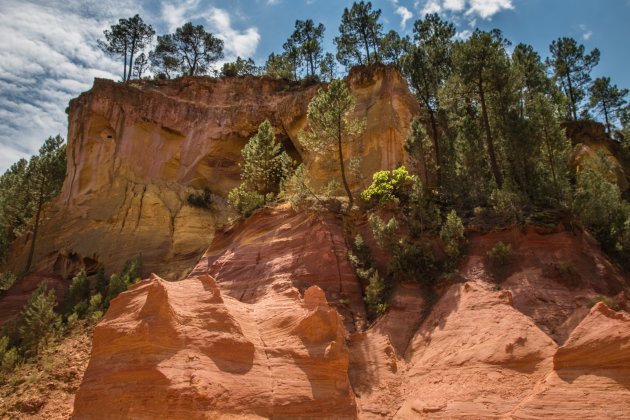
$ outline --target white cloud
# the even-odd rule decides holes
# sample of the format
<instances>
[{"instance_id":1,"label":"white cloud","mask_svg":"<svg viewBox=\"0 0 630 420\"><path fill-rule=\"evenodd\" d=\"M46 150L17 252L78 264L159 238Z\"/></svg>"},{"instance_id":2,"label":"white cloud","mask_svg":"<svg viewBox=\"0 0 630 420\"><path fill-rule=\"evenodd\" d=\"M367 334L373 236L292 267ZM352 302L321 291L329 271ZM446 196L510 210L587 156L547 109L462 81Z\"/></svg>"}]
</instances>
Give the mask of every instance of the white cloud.
<instances>
[{"instance_id":1,"label":"white cloud","mask_svg":"<svg viewBox=\"0 0 630 420\"><path fill-rule=\"evenodd\" d=\"M415 3L418 8L420 4L424 4L421 10L422 15L429 13L438 13L447 12L455 14L463 12L467 16L473 18L477 16L483 19L489 19L496 14L504 10L508 10L515 9L511 0L427 0L423 3L419 2Z\"/></svg>"},{"instance_id":2,"label":"white cloud","mask_svg":"<svg viewBox=\"0 0 630 420\"><path fill-rule=\"evenodd\" d=\"M472 31L468 30L464 30L456 33L454 37L456 39L463 40L467 40L472 35Z\"/></svg>"},{"instance_id":3,"label":"white cloud","mask_svg":"<svg viewBox=\"0 0 630 420\"><path fill-rule=\"evenodd\" d=\"M579 27L582 33L582 39L586 41L590 40L593 34L592 30L589 30L585 24L580 24Z\"/></svg>"},{"instance_id":4,"label":"white cloud","mask_svg":"<svg viewBox=\"0 0 630 420\"><path fill-rule=\"evenodd\" d=\"M190 15L192 11L198 8L199 4L199 0L183 0L175 3L167 2L162 2L162 11L161 15L162 19L166 24L169 33L174 32L176 28L181 26L192 18Z\"/></svg>"},{"instance_id":5,"label":"white cloud","mask_svg":"<svg viewBox=\"0 0 630 420\"><path fill-rule=\"evenodd\" d=\"M267 5L275 6L276 5L280 3L280 0L267 0Z\"/></svg>"},{"instance_id":6,"label":"white cloud","mask_svg":"<svg viewBox=\"0 0 630 420\"><path fill-rule=\"evenodd\" d=\"M484 19L488 19L497 13L503 10L509 10L514 8L511 0L470 0L469 8L466 12L467 15L477 15Z\"/></svg>"},{"instance_id":7,"label":"white cloud","mask_svg":"<svg viewBox=\"0 0 630 420\"><path fill-rule=\"evenodd\" d=\"M123 64L104 55L96 46L96 40L102 37L102 32L121 15L130 16L138 11L132 1L88 0L41 1L3 0L0 6L0 105L0 171L4 170L18 158L36 153L45 138L55 134L67 135L67 117L65 110L70 99L91 87L94 77L119 79ZM113 9L117 17L111 15Z\"/></svg>"},{"instance_id":8,"label":"white cloud","mask_svg":"<svg viewBox=\"0 0 630 420\"><path fill-rule=\"evenodd\" d=\"M413 17L413 15L411 11L405 7L404 6L400 6L395 9L395 13L401 16L401 28L404 30L406 27L407 22Z\"/></svg>"},{"instance_id":9,"label":"white cloud","mask_svg":"<svg viewBox=\"0 0 630 420\"><path fill-rule=\"evenodd\" d=\"M244 58L250 57L255 53L260 39L260 35L256 27L251 27L241 31L237 30L232 27L230 15L224 9L213 8L205 18L213 26L217 36L224 41L226 56L233 58L237 56Z\"/></svg>"}]
</instances>

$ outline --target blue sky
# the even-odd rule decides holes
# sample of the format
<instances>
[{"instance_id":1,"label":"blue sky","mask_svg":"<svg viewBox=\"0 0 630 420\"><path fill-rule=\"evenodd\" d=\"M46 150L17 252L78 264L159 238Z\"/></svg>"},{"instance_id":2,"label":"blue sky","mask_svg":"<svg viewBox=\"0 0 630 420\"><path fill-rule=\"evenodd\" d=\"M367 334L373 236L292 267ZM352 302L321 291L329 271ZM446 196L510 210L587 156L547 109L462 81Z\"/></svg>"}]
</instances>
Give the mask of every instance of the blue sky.
<instances>
[{"instance_id":1,"label":"blue sky","mask_svg":"<svg viewBox=\"0 0 630 420\"><path fill-rule=\"evenodd\" d=\"M160 33L169 32L189 20L202 25L225 41L226 58L251 57L262 65L270 52L279 52L283 43L292 31L296 19L312 19L326 26L325 47L334 52L332 40L336 35L343 8L351 5L352 1L329 0L63 0L0 0L0 171L4 171L12 162L35 153L46 137L60 133L65 137L67 129L66 109L69 100L91 87L94 76L119 79L122 65L101 53L95 46L103 30L121 18L138 13ZM402 33L410 33L414 21L426 12L437 12L456 23L459 37L465 38L475 26L483 29L500 28L513 43L523 42L532 44L541 55L546 56L550 42L561 36L571 36L583 43L588 50L598 47L602 54L600 64L594 71L594 77L607 75L620 87L630 87L630 24L630 0L374 0L372 5L382 10L382 19L386 30L395 29Z\"/></svg>"}]
</instances>

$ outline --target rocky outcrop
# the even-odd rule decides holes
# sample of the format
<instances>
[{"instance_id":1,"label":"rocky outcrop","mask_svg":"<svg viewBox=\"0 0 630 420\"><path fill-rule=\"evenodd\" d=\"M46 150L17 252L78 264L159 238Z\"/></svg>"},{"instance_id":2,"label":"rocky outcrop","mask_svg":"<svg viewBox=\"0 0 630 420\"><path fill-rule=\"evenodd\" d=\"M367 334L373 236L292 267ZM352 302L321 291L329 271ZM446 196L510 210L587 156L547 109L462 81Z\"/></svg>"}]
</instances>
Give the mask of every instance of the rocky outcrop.
<instances>
[{"instance_id":1,"label":"rocky outcrop","mask_svg":"<svg viewBox=\"0 0 630 420\"><path fill-rule=\"evenodd\" d=\"M169 282L154 276L116 298L102 322L96 327L91 360L75 401L75 418L155 418L261 417L388 418L506 418L575 417L584 412L587 417L621 418L630 397L629 378L630 318L599 303L589 309L598 294L614 294L627 278L606 260L589 235L557 229L543 234L536 228L470 234L468 252L460 268L462 282L448 286L432 307L416 285L402 284L393 291L389 313L366 329L360 284L345 256L348 251L339 219L328 213L297 213L286 207L258 210L249 218L216 234L210 247L184 281ZM499 241L512 244L516 256L499 278L484 254ZM571 265L581 276L567 279ZM628 302L621 292L617 303L622 307Z\"/></svg>"},{"instance_id":2,"label":"rocky outcrop","mask_svg":"<svg viewBox=\"0 0 630 420\"><path fill-rule=\"evenodd\" d=\"M329 181L335 172L322 167L319 160L302 149L296 136L306 123L306 107L320 86L267 78L249 77L216 79L197 77L163 81L136 81L124 84L97 78L92 89L71 102L69 107L68 172L60 196L46 211L35 250L34 269L62 274L56 267L61 257L71 254L104 265L108 272L120 270L127 259L142 255L145 273L154 272L169 278L182 278L211 242L216 226L223 223L228 210L224 199L228 191L239 183L240 150L262 121L269 119L289 154L299 161L305 161L317 184ZM393 168L404 159L403 145L411 119L419 108L400 73L392 67L382 67L369 71L365 69L352 72L347 81L357 99L356 116L368 118L367 128L361 139L349 147L363 158L362 169L366 179L376 170ZM18 273L24 269L30 237L26 235L14 244L8 267ZM207 186L213 193L213 211L191 207L187 202L188 195Z\"/></svg>"},{"instance_id":3,"label":"rocky outcrop","mask_svg":"<svg viewBox=\"0 0 630 420\"><path fill-rule=\"evenodd\" d=\"M357 410L348 375L349 356L346 334L363 315L361 306L357 315L352 312L362 297L347 260L339 259L346 250L339 226L314 213L300 222L290 210L266 211L253 215L252 219L217 238L207 255L185 281L169 282L154 276L114 299L105 317L95 329L92 356L75 403L74 418L209 418L218 416L279 418L318 417L355 418ZM338 302L341 292L353 302L342 311ZM306 247L320 252L304 252Z\"/></svg>"}]
</instances>

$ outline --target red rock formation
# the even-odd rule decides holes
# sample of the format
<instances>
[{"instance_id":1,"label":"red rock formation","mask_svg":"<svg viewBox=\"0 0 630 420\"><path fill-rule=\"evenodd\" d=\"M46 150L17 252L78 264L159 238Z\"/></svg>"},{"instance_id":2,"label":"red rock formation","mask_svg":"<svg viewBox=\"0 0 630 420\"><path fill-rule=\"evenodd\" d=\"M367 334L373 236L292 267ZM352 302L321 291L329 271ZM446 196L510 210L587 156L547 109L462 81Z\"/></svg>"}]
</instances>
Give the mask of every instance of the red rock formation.
<instances>
[{"instance_id":1,"label":"red rock formation","mask_svg":"<svg viewBox=\"0 0 630 420\"><path fill-rule=\"evenodd\" d=\"M54 275L47 275L43 273L33 273L23 278L6 291L0 294L0 327L8 321L14 318L21 312L31 295L41 283L45 283L49 290L54 290L58 303L62 302L68 289L69 283L58 276Z\"/></svg>"},{"instance_id":2,"label":"red rock formation","mask_svg":"<svg viewBox=\"0 0 630 420\"><path fill-rule=\"evenodd\" d=\"M289 418L315 416L356 417L356 406L348 377L349 354L345 335L364 319L361 303L361 292L345 255L346 250L341 230L330 216L298 215L289 210L263 210L231 231L218 236L212 247L185 281L168 282L156 277L142 282L113 300L107 314L95 330L92 357L76 399L74 418L107 418L122 417L145 418L202 418L233 415ZM343 294L352 302L344 310L338 301ZM344 320L335 307L346 315Z\"/></svg>"},{"instance_id":3,"label":"red rock formation","mask_svg":"<svg viewBox=\"0 0 630 420\"><path fill-rule=\"evenodd\" d=\"M258 210L252 217L216 235L212 245L185 281L172 283L153 277L116 298L107 314L95 331L92 358L75 401L75 418L152 417L186 418L233 417L420 418L494 418L587 417L620 418L630 399L630 318L626 313L613 311L600 303L589 312L587 305L598 293L611 293L626 279L605 259L592 239L582 233L508 230L470 236L469 252L460 269L466 282L450 286L423 321L420 315L427 305L413 285L403 285L393 292L392 310L366 331L358 280L344 256L347 250L338 219L328 214L296 213L287 208ZM498 282L483 255L499 241L512 243L516 257L502 282ZM570 282L549 268L565 262L573 263L582 276Z\"/></svg>"}]
</instances>

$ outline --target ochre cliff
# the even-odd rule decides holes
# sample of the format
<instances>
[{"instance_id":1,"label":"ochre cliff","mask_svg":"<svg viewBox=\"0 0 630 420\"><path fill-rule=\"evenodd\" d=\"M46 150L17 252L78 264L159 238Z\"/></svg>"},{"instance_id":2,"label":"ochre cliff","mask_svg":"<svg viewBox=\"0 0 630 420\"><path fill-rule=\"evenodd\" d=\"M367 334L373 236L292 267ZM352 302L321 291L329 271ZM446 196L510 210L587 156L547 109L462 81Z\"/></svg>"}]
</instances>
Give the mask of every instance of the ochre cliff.
<instances>
[{"instance_id":1,"label":"ochre cliff","mask_svg":"<svg viewBox=\"0 0 630 420\"><path fill-rule=\"evenodd\" d=\"M630 403L630 372L627 368L630 347L630 319L625 312L615 312L600 302L591 307L599 294L618 294L616 305L628 309L628 301L621 289L627 278L608 262L589 235L558 228L552 232L514 229L470 236L469 250L460 267L461 281L446 288L431 308L421 297L419 285L403 284L393 291L391 311L366 330L360 285L345 257L347 250L340 219L325 213L297 213L285 207L258 211L251 218L215 235L212 245L185 280L173 283L154 276L116 298L102 322L95 329L92 356L75 401L75 418L151 418L158 415L176 418L313 418L486 418L594 417L621 418ZM500 278L483 255L499 241L512 244L516 257ZM559 267L575 266L583 274L571 279ZM431 313L423 319L417 314L428 308Z\"/></svg>"},{"instance_id":2,"label":"ochre cliff","mask_svg":"<svg viewBox=\"0 0 630 420\"><path fill-rule=\"evenodd\" d=\"M299 83L267 78L248 77L215 79L198 77L166 81L137 81L126 84L97 79L92 89L71 102L69 108L68 171L60 196L46 211L36 247L33 269L65 275L60 268L69 266L68 255L74 255L75 271L82 266L94 267L95 263L104 264L108 272L120 270L126 259L142 255L145 273L154 272L170 278L181 278L211 242L216 225L222 223L228 210L224 198L239 181L240 150L262 121L269 118L286 149L296 160L306 162L314 178L322 183L331 179L331 172L300 148L297 134L306 122L306 112L310 99L317 93L318 85L303 86ZM379 169L392 169L404 160L403 144L408 132L409 123L419 108L400 73L393 68L384 67L369 71L354 70L346 80L357 100L356 116L368 118L369 123L361 139L352 145L353 152L363 156L363 172L368 175ZM188 194L208 186L213 193L214 208L212 212L186 205ZM30 235L14 243L9 266L15 273L24 270Z\"/></svg>"}]
</instances>

